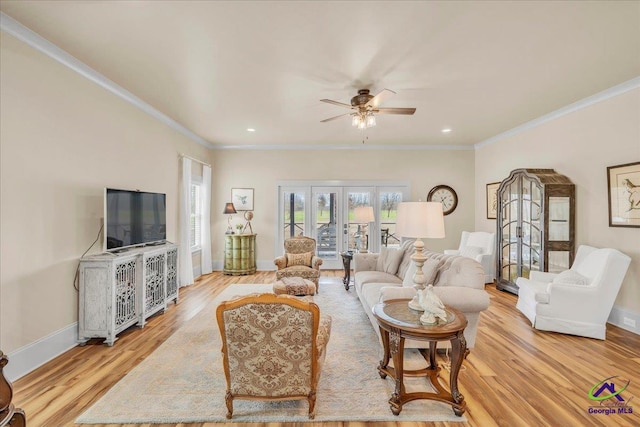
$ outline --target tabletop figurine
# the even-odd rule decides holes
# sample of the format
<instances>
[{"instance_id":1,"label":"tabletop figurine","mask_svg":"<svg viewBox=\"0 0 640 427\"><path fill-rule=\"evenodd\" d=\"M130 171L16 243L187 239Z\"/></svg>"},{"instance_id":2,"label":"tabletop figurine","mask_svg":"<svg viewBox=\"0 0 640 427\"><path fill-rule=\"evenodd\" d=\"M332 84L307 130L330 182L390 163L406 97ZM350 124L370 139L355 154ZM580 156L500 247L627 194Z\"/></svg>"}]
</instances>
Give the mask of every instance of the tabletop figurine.
<instances>
[{"instance_id":1,"label":"tabletop figurine","mask_svg":"<svg viewBox=\"0 0 640 427\"><path fill-rule=\"evenodd\" d=\"M434 325L438 324L438 318L445 322L447 321L447 314L443 303L435 293L432 285L430 284L423 290L418 291L419 304L423 308L424 312L420 318L420 322L424 325Z\"/></svg>"}]
</instances>

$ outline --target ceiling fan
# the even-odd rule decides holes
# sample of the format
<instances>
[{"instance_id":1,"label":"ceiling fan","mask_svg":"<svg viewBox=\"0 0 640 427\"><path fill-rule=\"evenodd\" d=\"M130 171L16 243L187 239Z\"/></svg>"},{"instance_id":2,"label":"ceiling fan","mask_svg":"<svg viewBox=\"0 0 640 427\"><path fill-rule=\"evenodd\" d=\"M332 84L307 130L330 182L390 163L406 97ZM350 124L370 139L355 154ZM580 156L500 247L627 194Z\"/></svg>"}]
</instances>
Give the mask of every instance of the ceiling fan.
<instances>
[{"instance_id":1,"label":"ceiling fan","mask_svg":"<svg viewBox=\"0 0 640 427\"><path fill-rule=\"evenodd\" d=\"M375 114L389 114L412 115L416 112L416 108L379 108L379 105L387 98L395 94L393 90L384 89L375 96L371 95L369 89L359 89L357 95L351 99L351 105L333 100L325 99L321 99L320 101L347 108L355 111L322 120L320 122L328 122L346 116L352 116L352 125L361 129L365 129L376 125Z\"/></svg>"}]
</instances>

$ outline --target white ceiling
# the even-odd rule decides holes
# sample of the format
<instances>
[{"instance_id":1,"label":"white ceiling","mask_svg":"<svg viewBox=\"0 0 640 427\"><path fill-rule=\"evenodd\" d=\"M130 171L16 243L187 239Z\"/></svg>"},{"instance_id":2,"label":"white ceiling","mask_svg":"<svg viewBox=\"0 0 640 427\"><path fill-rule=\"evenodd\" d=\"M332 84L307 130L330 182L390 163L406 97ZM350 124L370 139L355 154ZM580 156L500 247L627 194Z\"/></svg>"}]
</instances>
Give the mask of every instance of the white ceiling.
<instances>
[{"instance_id":1,"label":"white ceiling","mask_svg":"<svg viewBox=\"0 0 640 427\"><path fill-rule=\"evenodd\" d=\"M216 146L245 146L358 145L364 133L352 127L348 118L320 124L320 120L348 111L319 101L323 97L347 103L359 88L369 88L374 94L386 87L398 93L381 106L386 107L417 107L415 116L377 116L378 126L366 131L368 145L432 145L469 146L640 75L640 2L525 2L336 2L95 1L1 1L0 10ZM447 126L454 130L447 135L440 132Z\"/></svg>"}]
</instances>

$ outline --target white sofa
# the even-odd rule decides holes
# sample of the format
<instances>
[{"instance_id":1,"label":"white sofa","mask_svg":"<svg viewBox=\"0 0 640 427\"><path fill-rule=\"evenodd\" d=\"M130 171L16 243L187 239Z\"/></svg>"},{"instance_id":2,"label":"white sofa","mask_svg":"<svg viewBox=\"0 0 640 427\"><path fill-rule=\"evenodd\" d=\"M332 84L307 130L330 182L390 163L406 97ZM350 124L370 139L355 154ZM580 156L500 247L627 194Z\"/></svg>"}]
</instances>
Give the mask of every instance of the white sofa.
<instances>
[{"instance_id":1,"label":"white sofa","mask_svg":"<svg viewBox=\"0 0 640 427\"><path fill-rule=\"evenodd\" d=\"M600 249L583 245L578 250L573 264L570 269L559 274L532 271L529 278L518 277L516 283L519 287L518 301L516 306L531 322L532 326L538 329L600 339L606 339L606 323L627 270L630 263L630 257L614 249L606 248Z\"/></svg>"},{"instance_id":2,"label":"white sofa","mask_svg":"<svg viewBox=\"0 0 640 427\"><path fill-rule=\"evenodd\" d=\"M459 255L474 259L481 264L485 273L485 283L492 283L495 278L496 263L495 252L495 233L481 232L471 232L463 231L461 235L460 247L456 250L445 250L444 253L448 255Z\"/></svg>"},{"instance_id":3,"label":"white sofa","mask_svg":"<svg viewBox=\"0 0 640 427\"><path fill-rule=\"evenodd\" d=\"M468 325L464 332L468 348L474 348L480 312L488 308L489 304L489 297L484 288L484 271L478 262L468 258L425 251L426 257L433 263L438 263L436 274L432 283L436 293L446 305L461 311L467 317ZM399 298L411 298L417 293L411 284L412 272L408 272L412 262L410 258L414 251L410 241L401 247L402 253L401 261L396 271L388 272L378 269L378 258L380 254L370 253L360 253L354 254L354 278L356 292L374 329L379 337L379 327L372 313L372 308L377 302ZM428 342L407 340L404 348L428 348ZM404 287L402 281L407 277Z\"/></svg>"}]
</instances>

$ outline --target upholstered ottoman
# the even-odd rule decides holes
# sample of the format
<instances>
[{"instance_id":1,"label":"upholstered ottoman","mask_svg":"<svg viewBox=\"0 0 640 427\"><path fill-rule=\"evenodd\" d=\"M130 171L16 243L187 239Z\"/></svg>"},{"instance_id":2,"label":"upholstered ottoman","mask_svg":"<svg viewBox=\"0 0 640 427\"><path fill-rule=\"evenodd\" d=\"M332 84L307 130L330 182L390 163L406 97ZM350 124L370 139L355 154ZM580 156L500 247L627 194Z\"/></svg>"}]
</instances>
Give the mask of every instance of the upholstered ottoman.
<instances>
[{"instance_id":1,"label":"upholstered ottoman","mask_svg":"<svg viewBox=\"0 0 640 427\"><path fill-rule=\"evenodd\" d=\"M276 295L281 294L285 294L299 296L310 295L314 295L316 291L315 285L312 281L298 277L284 277L273 284L273 291Z\"/></svg>"}]
</instances>

